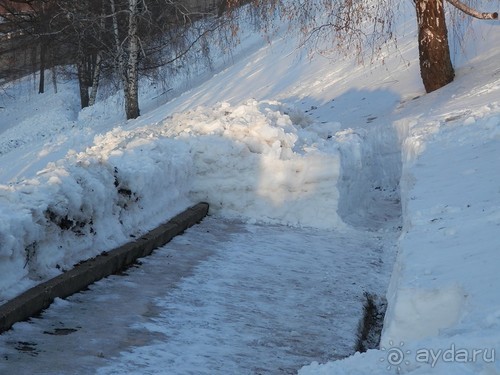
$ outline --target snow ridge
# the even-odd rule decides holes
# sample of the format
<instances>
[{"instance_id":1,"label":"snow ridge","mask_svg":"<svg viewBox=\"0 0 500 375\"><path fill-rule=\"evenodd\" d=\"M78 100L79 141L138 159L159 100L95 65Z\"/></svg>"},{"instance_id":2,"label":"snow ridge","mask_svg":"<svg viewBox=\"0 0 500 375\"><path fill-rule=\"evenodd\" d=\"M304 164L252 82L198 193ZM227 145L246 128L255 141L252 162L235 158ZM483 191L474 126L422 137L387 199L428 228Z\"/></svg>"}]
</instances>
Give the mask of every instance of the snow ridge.
<instances>
[{"instance_id":1,"label":"snow ridge","mask_svg":"<svg viewBox=\"0 0 500 375\"><path fill-rule=\"evenodd\" d=\"M118 127L103 135L95 136L94 145L81 152L69 151L65 158L51 163L34 178L3 186L0 198L5 209L0 212L0 271L5 275L0 284L0 295L8 299L36 282L56 275L79 261L118 245L161 222L196 201L210 201L212 213L253 223L271 223L339 230L345 226L337 214L338 195L337 184L340 167L338 146L331 134L338 126L332 123L331 130L318 132L301 123L294 125L288 113L293 111L280 103L251 100L239 106L222 103L212 108L201 107L181 114L176 114L156 125L127 130Z\"/></svg>"},{"instance_id":2,"label":"snow ridge","mask_svg":"<svg viewBox=\"0 0 500 375\"><path fill-rule=\"evenodd\" d=\"M38 281L54 276L76 263L127 241L131 235L136 235L147 227L151 228L165 217L165 212L172 216L189 204L185 192L190 170L189 158L181 158L189 152L185 144L166 139L143 139L134 134L116 128L110 133L96 138L96 145L80 153L70 152L64 159L50 164L34 178L7 186L3 185L0 191L0 200L3 208L0 212L0 271L3 276L0 282L0 292L3 298L12 297Z\"/></svg>"}]
</instances>

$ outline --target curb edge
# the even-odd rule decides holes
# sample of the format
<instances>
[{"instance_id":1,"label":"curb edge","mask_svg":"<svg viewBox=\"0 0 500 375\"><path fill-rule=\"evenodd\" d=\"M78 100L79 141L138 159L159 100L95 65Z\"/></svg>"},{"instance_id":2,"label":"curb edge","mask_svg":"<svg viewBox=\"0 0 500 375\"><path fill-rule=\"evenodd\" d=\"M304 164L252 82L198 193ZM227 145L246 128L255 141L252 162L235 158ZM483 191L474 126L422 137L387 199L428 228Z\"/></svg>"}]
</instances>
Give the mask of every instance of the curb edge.
<instances>
[{"instance_id":1,"label":"curb edge","mask_svg":"<svg viewBox=\"0 0 500 375\"><path fill-rule=\"evenodd\" d=\"M153 250L164 245L169 242L176 236L183 233L187 229L199 222L207 215L209 207L208 203L202 202L189 208L135 240L77 264L70 270L31 288L0 306L0 334L8 330L16 323L30 318L48 307L57 298L65 298L84 289L89 285L99 280L117 272L133 264L137 259L151 254Z\"/></svg>"}]
</instances>

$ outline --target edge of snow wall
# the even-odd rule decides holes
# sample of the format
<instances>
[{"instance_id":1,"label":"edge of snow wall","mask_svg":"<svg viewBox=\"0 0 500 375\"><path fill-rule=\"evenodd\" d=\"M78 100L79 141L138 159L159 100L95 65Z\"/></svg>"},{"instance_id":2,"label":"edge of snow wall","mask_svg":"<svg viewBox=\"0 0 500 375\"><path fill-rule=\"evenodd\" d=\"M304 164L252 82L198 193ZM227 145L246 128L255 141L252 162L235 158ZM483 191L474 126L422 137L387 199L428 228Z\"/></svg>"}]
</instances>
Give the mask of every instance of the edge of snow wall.
<instances>
[{"instance_id":1,"label":"edge of snow wall","mask_svg":"<svg viewBox=\"0 0 500 375\"><path fill-rule=\"evenodd\" d=\"M36 286L0 306L0 333L9 330L15 323L28 319L46 308L57 298L64 298L84 289L89 285L99 280L117 272L133 264L137 259L151 254L153 250L164 245L193 225L199 222L207 215L209 207L208 203L202 202L191 207L134 241L125 244L91 259L79 263L72 269L58 276Z\"/></svg>"}]
</instances>

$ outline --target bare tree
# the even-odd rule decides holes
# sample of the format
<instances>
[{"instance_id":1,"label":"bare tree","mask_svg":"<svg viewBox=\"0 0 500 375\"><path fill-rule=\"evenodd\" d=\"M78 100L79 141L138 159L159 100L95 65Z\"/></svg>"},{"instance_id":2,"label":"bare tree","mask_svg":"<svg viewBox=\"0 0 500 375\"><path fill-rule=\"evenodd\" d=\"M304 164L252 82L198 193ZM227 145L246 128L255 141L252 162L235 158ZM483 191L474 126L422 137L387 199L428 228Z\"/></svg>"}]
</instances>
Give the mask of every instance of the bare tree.
<instances>
[{"instance_id":1,"label":"bare tree","mask_svg":"<svg viewBox=\"0 0 500 375\"><path fill-rule=\"evenodd\" d=\"M419 58L421 75L424 86L427 92L431 92L440 88L453 81L454 77L454 70L451 62L448 35L444 5L442 0L414 0L416 11L418 27ZM480 19L498 19L498 13L481 13L458 0L446 0L459 10L470 16Z\"/></svg>"},{"instance_id":2,"label":"bare tree","mask_svg":"<svg viewBox=\"0 0 500 375\"><path fill-rule=\"evenodd\" d=\"M220 2L224 0L99 0L0 0L0 12L8 14L11 23L15 29L20 30L37 46L37 58L40 74L40 92L44 92L44 69L52 67L56 60L46 63L47 57L55 51L63 51L61 63L75 66L78 80L82 108L95 103L101 74L117 78L124 93L125 112L127 119L137 118L140 114L138 98L139 94L139 78L141 74L157 69L162 66L175 63L187 58L190 51L196 47L206 51L210 48L205 37L228 23L223 16L217 17Z\"/></svg>"},{"instance_id":3,"label":"bare tree","mask_svg":"<svg viewBox=\"0 0 500 375\"><path fill-rule=\"evenodd\" d=\"M139 101L139 80L140 74L172 63L186 56L193 47L204 40L206 35L222 27L225 23L223 18L215 18L216 6L195 9L188 6L189 1L183 0L103 0L105 4L102 14L95 18L100 19L98 28L103 30L96 58L97 65L94 71L94 78L98 78L98 74L102 65L113 65L114 70L120 81L124 93L125 113L128 120L140 116ZM197 23L205 19L210 19L210 21ZM90 95L89 102L93 99L93 94ZM204 2L193 2L200 4Z\"/></svg>"},{"instance_id":4,"label":"bare tree","mask_svg":"<svg viewBox=\"0 0 500 375\"><path fill-rule=\"evenodd\" d=\"M58 44L64 47L67 63L76 65L76 69L82 108L95 104L100 78L103 48L105 43L104 39L105 29L105 4L103 0L83 0L79 1L65 0L59 0L53 2L56 11L54 16L51 21L51 24L58 24L61 30L65 30L60 35L58 39Z\"/></svg>"},{"instance_id":5,"label":"bare tree","mask_svg":"<svg viewBox=\"0 0 500 375\"><path fill-rule=\"evenodd\" d=\"M126 15L125 24L127 25L125 30L121 30L119 24L120 10L117 6L115 0L109 0L111 12L113 37L116 54L116 61L118 73L122 80L125 104L125 111L127 119L137 118L140 114L139 110L138 93L140 38L138 33L139 27L139 18L145 7L143 0L129 0L125 3L120 4L124 8L120 11Z\"/></svg>"},{"instance_id":6,"label":"bare tree","mask_svg":"<svg viewBox=\"0 0 500 375\"><path fill-rule=\"evenodd\" d=\"M300 30L304 38L301 44L320 43L325 40L329 40L331 46L339 50L351 52L356 51L359 57L368 47L375 55L387 42L397 40L397 36L394 31L394 25L400 2L396 0L382 0L376 1L356 0L304 0L299 2L276 0L254 1L264 18L276 13L290 21L291 28ZM422 81L427 92L433 91L451 82L454 78L454 70L451 62L445 11L443 0L412 0L415 6L418 29L419 58ZM470 16L481 19L498 19L498 13L481 13L468 4L461 0L447 0L453 7Z\"/></svg>"}]
</instances>

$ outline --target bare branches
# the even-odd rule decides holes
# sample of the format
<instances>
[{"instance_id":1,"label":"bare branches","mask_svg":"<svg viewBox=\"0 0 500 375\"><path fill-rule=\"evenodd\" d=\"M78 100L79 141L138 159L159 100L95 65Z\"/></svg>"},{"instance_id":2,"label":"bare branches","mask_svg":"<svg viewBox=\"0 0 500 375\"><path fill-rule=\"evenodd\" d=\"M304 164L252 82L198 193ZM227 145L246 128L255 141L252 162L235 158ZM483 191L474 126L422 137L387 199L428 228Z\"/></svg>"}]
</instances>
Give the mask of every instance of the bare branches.
<instances>
[{"instance_id":1,"label":"bare branches","mask_svg":"<svg viewBox=\"0 0 500 375\"><path fill-rule=\"evenodd\" d=\"M139 113L137 96L140 76L163 78L174 72L190 73L202 68L197 64L191 68L191 58L203 61L209 67L215 51L226 52L236 43L235 32L237 28L238 5L250 0L26 0L0 0L0 19L5 19L0 32L11 32L7 27L22 32L14 42L21 48L20 42L25 41L34 51L27 61L31 64L23 69L24 73L45 69L45 65L34 65L46 60L46 69L60 64L70 68L66 70L71 78L78 78L82 107L94 104L97 93L100 80L111 83L124 91L127 118L137 117ZM2 40L0 52L10 47ZM221 13L221 5L227 5L226 12ZM20 66L13 58L13 65Z\"/></svg>"},{"instance_id":2,"label":"bare branches","mask_svg":"<svg viewBox=\"0 0 500 375\"><path fill-rule=\"evenodd\" d=\"M459 0L447 0L447 1L461 11L468 15L478 19L488 20L489 19L498 19L498 13L496 12L488 13L490 12L480 12L474 9L463 3Z\"/></svg>"},{"instance_id":3,"label":"bare branches","mask_svg":"<svg viewBox=\"0 0 500 375\"><path fill-rule=\"evenodd\" d=\"M276 14L289 23L289 30L296 33L301 37L300 46L309 45L309 52L324 54L334 50L337 57L339 51L348 54L353 53L361 63L371 51L371 61L384 58L384 50L390 52L398 49L397 40L398 36L394 31L400 8L405 5L400 0L379 0L375 1L357 0L303 0L297 1L275 0L252 0L265 23L264 27L272 23ZM445 13L443 9L443 0L413 0L417 15L419 46L419 53L422 80L428 92L440 88L453 80L454 73L450 57ZM458 10L454 13L461 12L480 19L498 19L498 12L480 12L469 6L475 0L446 0ZM459 28L455 23L455 30Z\"/></svg>"},{"instance_id":4,"label":"bare branches","mask_svg":"<svg viewBox=\"0 0 500 375\"><path fill-rule=\"evenodd\" d=\"M379 56L383 45L391 41L396 41L396 37L393 33L394 20L397 16L399 3L393 0L366 1L362 0L309 0L284 2L277 0L263 0L264 5L267 6L269 15L277 12L280 17L289 23L291 31L298 33L301 38L300 47L307 46L310 53L319 53L323 55L334 50L339 50L346 54L355 54L359 61L363 61L366 54L371 52L371 60ZM256 5L262 8L262 0Z\"/></svg>"}]
</instances>

